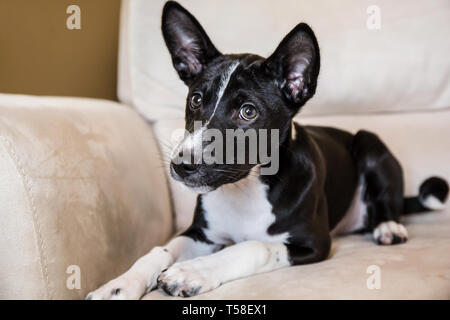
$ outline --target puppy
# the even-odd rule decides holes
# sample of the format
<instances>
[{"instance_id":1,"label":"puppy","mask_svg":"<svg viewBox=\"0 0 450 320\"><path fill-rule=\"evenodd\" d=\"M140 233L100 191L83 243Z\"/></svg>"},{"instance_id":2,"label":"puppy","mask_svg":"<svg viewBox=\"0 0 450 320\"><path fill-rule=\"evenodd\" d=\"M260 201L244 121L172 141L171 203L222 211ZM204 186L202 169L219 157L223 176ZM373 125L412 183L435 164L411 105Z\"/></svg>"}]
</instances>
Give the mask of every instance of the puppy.
<instances>
[{"instance_id":1,"label":"puppy","mask_svg":"<svg viewBox=\"0 0 450 320\"><path fill-rule=\"evenodd\" d=\"M319 46L314 33L308 25L300 23L284 38L270 57L266 58L251 54L221 54L215 47L197 20L178 3L170 1L163 7L162 32L176 71L189 89L185 111L186 128L189 133L176 150L177 157L189 150L194 155L208 147L201 135L210 129L223 134L229 129L256 130L258 136L261 129L278 131L276 147L270 142L270 151L279 154L276 173L261 174L273 164L261 161L260 156L255 163L250 163L250 146L244 149L245 161L230 163L208 163L173 159L170 168L172 177L199 192L192 225L184 232L162 247L156 247L136 262L127 272L88 295L87 299L137 299L157 286L170 295L188 297L209 291L228 281L293 265L312 263L326 259L330 253L331 235L361 231L371 232L376 244L391 245L405 242L408 237L407 230L399 222L401 214L438 209L447 198L448 186L444 180L434 177L423 182L418 197L404 198L402 167L386 146L375 134L361 130L354 135L341 130L325 127L301 126L291 121L297 112L315 93L320 66ZM201 124L195 128L195 121Z\"/></svg>"}]
</instances>

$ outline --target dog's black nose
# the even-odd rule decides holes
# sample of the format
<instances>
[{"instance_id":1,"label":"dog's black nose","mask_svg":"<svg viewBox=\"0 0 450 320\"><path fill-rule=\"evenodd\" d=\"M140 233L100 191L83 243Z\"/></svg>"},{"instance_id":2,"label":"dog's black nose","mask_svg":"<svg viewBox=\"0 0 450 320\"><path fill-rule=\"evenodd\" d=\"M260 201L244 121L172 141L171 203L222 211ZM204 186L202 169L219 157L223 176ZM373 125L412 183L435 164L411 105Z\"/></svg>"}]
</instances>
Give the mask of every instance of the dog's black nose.
<instances>
[{"instance_id":1,"label":"dog's black nose","mask_svg":"<svg viewBox=\"0 0 450 320\"><path fill-rule=\"evenodd\" d=\"M196 172L198 168L198 165L188 163L184 163L176 164L172 162L171 164L174 171L182 178L184 178Z\"/></svg>"}]
</instances>

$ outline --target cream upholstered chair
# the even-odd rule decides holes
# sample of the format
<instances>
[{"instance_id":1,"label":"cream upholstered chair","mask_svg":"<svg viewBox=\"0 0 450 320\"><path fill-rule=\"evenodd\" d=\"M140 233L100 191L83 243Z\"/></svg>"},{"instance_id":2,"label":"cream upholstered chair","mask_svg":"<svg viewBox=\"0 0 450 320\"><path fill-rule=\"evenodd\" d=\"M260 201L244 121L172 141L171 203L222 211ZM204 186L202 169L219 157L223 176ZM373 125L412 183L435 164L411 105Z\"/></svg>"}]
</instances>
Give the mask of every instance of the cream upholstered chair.
<instances>
[{"instance_id":1,"label":"cream upholstered chair","mask_svg":"<svg viewBox=\"0 0 450 320\"><path fill-rule=\"evenodd\" d=\"M163 1L129 0L122 3L121 39L119 55L119 103L88 99L0 95L0 164L2 196L0 244L0 298L82 298L84 294L124 271L143 253L187 227L191 221L195 196L169 178L163 168L173 133L183 126L183 109L186 90L173 69L160 32L160 17ZM448 31L450 26L450 5L447 0L419 1L376 1L381 17L379 30L367 28L367 20L372 13L368 3L355 0L340 3L331 0L311 2L304 0L257 1L219 0L212 5L202 0L179 1L198 18L221 52L252 52L267 56L286 33L300 21L308 22L316 32L321 47L322 67L317 93L296 118L300 123L328 125L355 131L362 128L374 131L383 138L403 164L407 194L416 194L420 182L431 175L438 175L450 180L450 68ZM369 236L355 235L335 239L330 259L316 264L293 267L230 282L213 291L193 298L215 299L418 298L450 298L450 209L405 218L411 239L405 244L391 247L375 246ZM381 269L381 289L367 288L368 268L374 265ZM67 267L80 266L81 289L69 289ZM144 299L168 298L159 291L152 291ZM139 117L138 112L149 119L151 126Z\"/></svg>"},{"instance_id":2,"label":"cream upholstered chair","mask_svg":"<svg viewBox=\"0 0 450 320\"><path fill-rule=\"evenodd\" d=\"M173 231L169 195L156 141L150 127L129 107L113 102L91 99L25 96L0 94L0 174L1 178L0 239L0 299L62 299L84 298L86 292L117 275L153 246L166 241ZM72 276L79 272L80 290Z\"/></svg>"}]
</instances>

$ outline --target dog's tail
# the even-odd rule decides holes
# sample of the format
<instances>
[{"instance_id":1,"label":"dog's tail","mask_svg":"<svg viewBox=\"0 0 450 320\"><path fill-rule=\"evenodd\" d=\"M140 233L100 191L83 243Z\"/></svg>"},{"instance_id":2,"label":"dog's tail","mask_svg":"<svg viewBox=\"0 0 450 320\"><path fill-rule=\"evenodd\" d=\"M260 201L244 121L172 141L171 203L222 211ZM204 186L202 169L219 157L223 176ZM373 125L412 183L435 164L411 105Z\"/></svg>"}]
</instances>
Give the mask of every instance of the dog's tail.
<instances>
[{"instance_id":1,"label":"dog's tail","mask_svg":"<svg viewBox=\"0 0 450 320\"><path fill-rule=\"evenodd\" d=\"M444 204L448 196L449 191L449 187L447 183L444 179L437 177L431 177L424 181L421 185L419 189L419 195L415 197L408 197L404 198L404 214L410 214L419 212L423 212L436 210L440 210L444 208Z\"/></svg>"}]
</instances>

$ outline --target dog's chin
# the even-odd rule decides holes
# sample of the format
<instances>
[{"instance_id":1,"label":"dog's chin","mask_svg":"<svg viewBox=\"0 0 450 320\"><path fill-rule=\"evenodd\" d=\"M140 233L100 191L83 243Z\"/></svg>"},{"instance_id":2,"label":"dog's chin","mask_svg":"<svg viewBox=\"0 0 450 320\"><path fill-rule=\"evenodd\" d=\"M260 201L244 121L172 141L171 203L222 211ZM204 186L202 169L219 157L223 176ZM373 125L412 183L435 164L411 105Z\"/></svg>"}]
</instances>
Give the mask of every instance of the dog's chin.
<instances>
[{"instance_id":1,"label":"dog's chin","mask_svg":"<svg viewBox=\"0 0 450 320\"><path fill-rule=\"evenodd\" d=\"M195 183L181 179L182 180L176 180L180 182L181 182L183 186L191 191L196 192L194 193L204 194L215 190L217 187L196 183Z\"/></svg>"},{"instance_id":2,"label":"dog's chin","mask_svg":"<svg viewBox=\"0 0 450 320\"><path fill-rule=\"evenodd\" d=\"M203 184L199 182L190 181L179 176L174 170L170 170L171 175L173 179L179 182L185 187L191 191L195 192L196 193L202 194L213 191L214 190L218 188L205 184Z\"/></svg>"},{"instance_id":3,"label":"dog's chin","mask_svg":"<svg viewBox=\"0 0 450 320\"><path fill-rule=\"evenodd\" d=\"M216 188L206 185L197 185L199 186L192 185L185 183L183 183L184 186L190 190L196 193L200 194L204 194L215 190Z\"/></svg>"},{"instance_id":4,"label":"dog's chin","mask_svg":"<svg viewBox=\"0 0 450 320\"><path fill-rule=\"evenodd\" d=\"M183 186L192 191L201 194L207 193L215 190L219 188L224 185L236 183L247 176L248 172L243 171L238 174L233 176L229 175L225 176L222 175L214 177L213 178L211 174L194 177L188 177L184 178L177 174L176 171L171 168L170 172L173 179L177 181L182 183Z\"/></svg>"}]
</instances>

